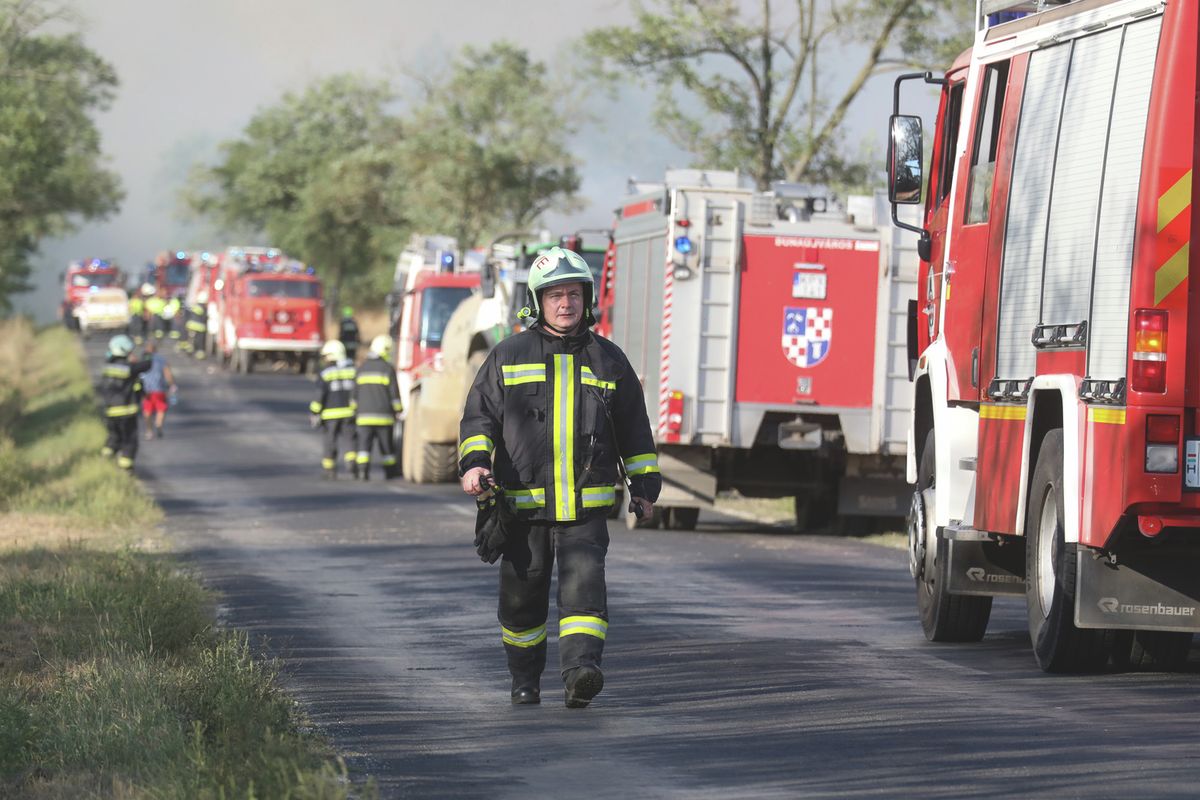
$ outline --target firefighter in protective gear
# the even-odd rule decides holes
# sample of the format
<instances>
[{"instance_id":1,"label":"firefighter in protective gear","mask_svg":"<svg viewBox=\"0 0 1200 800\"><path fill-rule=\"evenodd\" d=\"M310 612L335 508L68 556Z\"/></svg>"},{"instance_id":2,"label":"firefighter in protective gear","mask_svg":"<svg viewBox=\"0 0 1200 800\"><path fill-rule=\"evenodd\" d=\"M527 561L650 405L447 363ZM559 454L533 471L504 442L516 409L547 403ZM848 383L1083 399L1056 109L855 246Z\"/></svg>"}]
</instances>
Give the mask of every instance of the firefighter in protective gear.
<instances>
[{"instance_id":1,"label":"firefighter in protective gear","mask_svg":"<svg viewBox=\"0 0 1200 800\"><path fill-rule=\"evenodd\" d=\"M342 319L339 325L339 338L346 348L348 358L352 361L356 360L357 349L359 344L360 334L358 326L353 317L353 309L349 306L345 306L342 311Z\"/></svg>"},{"instance_id":2,"label":"firefighter in protective gear","mask_svg":"<svg viewBox=\"0 0 1200 800\"><path fill-rule=\"evenodd\" d=\"M106 456L116 455L118 466L127 471L132 470L138 447L138 396L140 392L140 375L151 368L151 362L145 361L130 364L128 359L134 347L133 339L121 333L110 340L105 364L102 370L99 392L105 411L107 431L107 440L102 452Z\"/></svg>"},{"instance_id":3,"label":"firefighter in protective gear","mask_svg":"<svg viewBox=\"0 0 1200 800\"><path fill-rule=\"evenodd\" d=\"M168 338L178 341L182 338L181 326L179 321L182 305L178 297L171 297L166 302L161 313Z\"/></svg>"},{"instance_id":4,"label":"firefighter in protective gear","mask_svg":"<svg viewBox=\"0 0 1200 800\"><path fill-rule=\"evenodd\" d=\"M540 678L545 666L549 589L554 560L558 560L558 645L567 707L585 707L604 686L600 665L608 624L604 563L609 541L606 519L615 502L622 465L629 478L631 503L642 515L651 513L661 487L657 456L639 379L621 349L591 332L593 280L586 262L575 253L555 246L539 256L531 266L528 288L531 309L522 310L532 327L498 343L479 371L467 399L460 429L460 472L464 491L479 498L494 480L509 511L500 574L499 622L512 680L513 704L540 703Z\"/></svg>"},{"instance_id":5,"label":"firefighter in protective gear","mask_svg":"<svg viewBox=\"0 0 1200 800\"><path fill-rule=\"evenodd\" d=\"M368 356L358 369L354 394L356 412L358 443L357 463L361 479L369 480L371 453L374 444L378 443L380 462L384 468L385 478L396 477L396 459L394 441L394 428L397 415L403 411L395 370L390 361L392 347L390 338L381 334L372 340Z\"/></svg>"},{"instance_id":6,"label":"firefighter in protective gear","mask_svg":"<svg viewBox=\"0 0 1200 800\"><path fill-rule=\"evenodd\" d=\"M207 293L200 293L194 302L187 307L185 327L188 333L188 338L182 346L185 350L193 353L194 357L201 360L206 358L207 310Z\"/></svg>"},{"instance_id":7,"label":"firefighter in protective gear","mask_svg":"<svg viewBox=\"0 0 1200 800\"><path fill-rule=\"evenodd\" d=\"M324 478L331 480L336 477L338 442L342 441L344 446L343 457L352 474L357 476L357 441L354 416L353 395L356 372L354 364L347 357L345 348L338 340L329 340L321 348L321 358L325 365L319 376L317 397L309 405L315 426L320 425L324 434L324 448L322 462Z\"/></svg>"},{"instance_id":8,"label":"firefighter in protective gear","mask_svg":"<svg viewBox=\"0 0 1200 800\"><path fill-rule=\"evenodd\" d=\"M167 303L164 290L156 294L151 294L146 300L144 305L148 323L151 330L147 331L147 338L151 335L156 339L163 339L166 335L166 323L163 317L163 312Z\"/></svg>"}]
</instances>

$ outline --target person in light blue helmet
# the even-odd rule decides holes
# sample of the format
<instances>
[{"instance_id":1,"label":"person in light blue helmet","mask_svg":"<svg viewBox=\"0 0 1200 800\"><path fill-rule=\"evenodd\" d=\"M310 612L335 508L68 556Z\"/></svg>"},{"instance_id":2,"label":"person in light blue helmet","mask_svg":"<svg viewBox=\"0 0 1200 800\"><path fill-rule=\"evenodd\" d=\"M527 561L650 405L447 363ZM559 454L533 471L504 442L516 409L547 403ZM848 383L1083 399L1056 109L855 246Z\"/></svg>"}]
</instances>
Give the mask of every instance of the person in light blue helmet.
<instances>
[{"instance_id":1,"label":"person in light blue helmet","mask_svg":"<svg viewBox=\"0 0 1200 800\"><path fill-rule=\"evenodd\" d=\"M103 405L108 436L102 452L106 456L116 456L118 465L122 470L131 471L137 454L138 442L137 432L138 410L137 398L141 390L141 377L152 365L148 362L129 363L129 358L135 345L129 335L119 334L110 340L99 387L99 393Z\"/></svg>"}]
</instances>

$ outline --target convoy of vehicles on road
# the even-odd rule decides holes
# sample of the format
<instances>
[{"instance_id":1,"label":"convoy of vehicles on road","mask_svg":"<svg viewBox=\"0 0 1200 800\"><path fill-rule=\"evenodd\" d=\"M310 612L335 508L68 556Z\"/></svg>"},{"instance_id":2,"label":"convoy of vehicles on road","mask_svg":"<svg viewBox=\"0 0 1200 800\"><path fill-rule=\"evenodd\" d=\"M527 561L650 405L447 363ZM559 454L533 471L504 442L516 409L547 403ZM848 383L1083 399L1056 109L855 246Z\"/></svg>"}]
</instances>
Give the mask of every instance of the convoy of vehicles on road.
<instances>
[{"instance_id":1,"label":"convoy of vehicles on road","mask_svg":"<svg viewBox=\"0 0 1200 800\"><path fill-rule=\"evenodd\" d=\"M58 312L59 319L70 329L78 330L80 326L78 315L85 298L102 289L113 287L123 288L124 277L120 269L111 261L95 258L71 262L61 275L63 293Z\"/></svg>"},{"instance_id":2,"label":"convoy of vehicles on road","mask_svg":"<svg viewBox=\"0 0 1200 800\"><path fill-rule=\"evenodd\" d=\"M1197 4L1110 0L1071 3L1014 19L983 14L1027 9L1029 4L998 0L980 5L975 43L940 79L925 73L898 78L895 98L907 79L941 86L922 226L917 225L922 261L908 328L915 398L909 431L908 478L916 484L909 517L909 557L922 625L931 641L972 641L983 638L994 595L1025 595L1034 654L1045 671L1095 670L1107 663L1171 666L1182 664L1200 621L1200 356L1197 293L1190 285L1197 84ZM896 203L921 203L921 119L901 116L898 106L891 122L890 189Z\"/></svg>"}]
</instances>

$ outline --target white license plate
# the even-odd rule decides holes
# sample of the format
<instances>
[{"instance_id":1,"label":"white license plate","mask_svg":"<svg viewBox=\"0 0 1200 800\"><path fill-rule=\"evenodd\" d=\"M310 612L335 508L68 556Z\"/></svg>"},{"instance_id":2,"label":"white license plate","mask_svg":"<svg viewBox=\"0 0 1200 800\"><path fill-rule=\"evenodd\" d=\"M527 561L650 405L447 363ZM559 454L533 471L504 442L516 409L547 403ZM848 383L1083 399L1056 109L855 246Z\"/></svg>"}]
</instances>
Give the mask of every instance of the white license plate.
<instances>
[{"instance_id":1,"label":"white license plate","mask_svg":"<svg viewBox=\"0 0 1200 800\"><path fill-rule=\"evenodd\" d=\"M818 299L822 300L826 299L827 277L824 273L796 272L793 279L792 296L795 298Z\"/></svg>"},{"instance_id":2,"label":"white license plate","mask_svg":"<svg viewBox=\"0 0 1200 800\"><path fill-rule=\"evenodd\" d=\"M273 333L288 334L294 333L294 327L290 325L271 325L269 330Z\"/></svg>"}]
</instances>

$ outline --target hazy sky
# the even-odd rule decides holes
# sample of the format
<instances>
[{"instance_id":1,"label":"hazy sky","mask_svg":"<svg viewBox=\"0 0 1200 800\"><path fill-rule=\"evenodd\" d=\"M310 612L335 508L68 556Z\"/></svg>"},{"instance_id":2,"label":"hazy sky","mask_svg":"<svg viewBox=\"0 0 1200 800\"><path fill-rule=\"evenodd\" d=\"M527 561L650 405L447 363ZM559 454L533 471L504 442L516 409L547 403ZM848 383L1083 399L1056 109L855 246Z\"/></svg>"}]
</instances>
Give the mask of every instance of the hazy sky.
<instances>
[{"instance_id":1,"label":"hazy sky","mask_svg":"<svg viewBox=\"0 0 1200 800\"><path fill-rule=\"evenodd\" d=\"M220 247L228 243L206 239L202 228L178 220L176 193L193 161L211 156L217 142L236 136L256 110L322 76L345 71L395 79L405 87L404 72L420 72L423 65L440 66L458 46L508 39L528 48L535 57L552 62L587 28L628 21L631 17L626 0L432 0L73 0L82 17L85 41L114 65L121 82L113 107L99 119L104 146L128 193L120 213L105 223L89 224L69 239L46 243L40 262L39 291L20 299L18 304L44 318L52 313L59 294L57 276L68 260L92 255L114 257L128 269L136 269L161 249L194 246ZM660 177L665 166L685 166L689 160L651 127L652 99L647 92L630 91L615 102L596 97L604 122L581 133L574 146L583 163L585 210L548 221L557 228L606 227L631 175L648 181ZM868 137L883 142L890 103L890 78L876 79L854 110L849 129L855 145Z\"/></svg>"}]
</instances>

